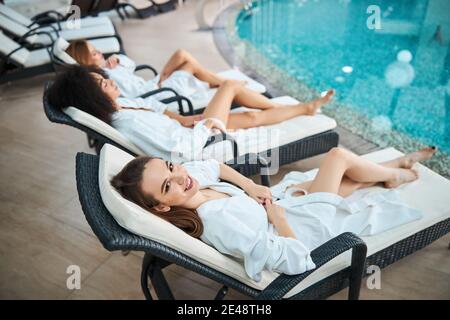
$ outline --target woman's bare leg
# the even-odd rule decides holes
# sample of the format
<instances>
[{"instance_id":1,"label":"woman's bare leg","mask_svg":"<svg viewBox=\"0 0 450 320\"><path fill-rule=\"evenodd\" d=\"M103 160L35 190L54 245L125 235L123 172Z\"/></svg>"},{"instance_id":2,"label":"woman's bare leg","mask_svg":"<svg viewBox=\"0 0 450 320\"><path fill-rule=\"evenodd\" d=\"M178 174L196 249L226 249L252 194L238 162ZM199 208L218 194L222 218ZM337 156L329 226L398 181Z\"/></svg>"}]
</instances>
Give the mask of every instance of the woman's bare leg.
<instances>
[{"instance_id":1,"label":"woman's bare leg","mask_svg":"<svg viewBox=\"0 0 450 320\"><path fill-rule=\"evenodd\" d=\"M202 81L206 82L212 87L216 87L223 83L224 79L216 74L208 70L201 65L190 53L183 49L179 49L173 54L164 67L161 73L160 79L160 83L166 79L175 71L179 70L183 70L192 74L197 78Z\"/></svg>"},{"instance_id":2,"label":"woman's bare leg","mask_svg":"<svg viewBox=\"0 0 450 320\"><path fill-rule=\"evenodd\" d=\"M380 163L380 165L389 168L396 168L411 169L415 163L429 159L434 155L437 150L433 147L428 147L395 159L386 162ZM344 174L344 176L339 187L338 194L343 197L346 197L350 195L355 191L359 189L367 188L376 184L376 182L366 182L368 183L354 181ZM309 191L312 184L314 180L310 180L292 187L300 188ZM301 193L297 194L301 196Z\"/></svg>"},{"instance_id":3,"label":"woman's bare leg","mask_svg":"<svg viewBox=\"0 0 450 320\"><path fill-rule=\"evenodd\" d=\"M339 186L338 192L337 194L343 197L345 197L349 196L354 192L357 190L367 188L377 184L372 182L368 183L356 182L345 176L344 176ZM291 186L291 187L296 188L300 188L309 192L311 186L313 182L313 180L309 181L307 181L302 183ZM300 196L304 195L304 193L300 191L296 192L295 191L291 194L294 196Z\"/></svg>"},{"instance_id":4,"label":"woman's bare leg","mask_svg":"<svg viewBox=\"0 0 450 320\"><path fill-rule=\"evenodd\" d=\"M397 168L393 168L374 163L358 156L342 148L333 148L326 156L321 165L318 173L311 185L309 191L312 192L329 192L338 194L341 183L343 179L344 175L356 182L365 183L374 183L383 182L388 187L395 187L401 184L415 180L417 176L416 172L410 169Z\"/></svg>"},{"instance_id":5,"label":"woman's bare leg","mask_svg":"<svg viewBox=\"0 0 450 320\"><path fill-rule=\"evenodd\" d=\"M250 112L234 113L230 114L227 128L232 129L244 129L248 128L274 124L302 115L312 115L316 114L318 108L319 108L328 102L334 96L334 90L330 90L325 96L307 103L302 103L295 105L285 106L278 108L271 108L257 112Z\"/></svg>"},{"instance_id":6,"label":"woman's bare leg","mask_svg":"<svg viewBox=\"0 0 450 320\"><path fill-rule=\"evenodd\" d=\"M203 113L203 118L216 118L221 120L228 129L242 129L278 123L301 115L313 115L320 106L329 101L335 92L331 91L325 96L312 102L298 105L267 109L260 112L250 112L234 113L230 114L231 105L236 96L242 91L242 85L232 80L225 80L221 85Z\"/></svg>"},{"instance_id":7,"label":"woman's bare leg","mask_svg":"<svg viewBox=\"0 0 450 320\"><path fill-rule=\"evenodd\" d=\"M228 121L230 113L231 106L236 94L239 89L239 85L235 82L231 81L224 81L221 85L212 99L202 114L204 118L215 118L220 120L227 126Z\"/></svg>"}]
</instances>

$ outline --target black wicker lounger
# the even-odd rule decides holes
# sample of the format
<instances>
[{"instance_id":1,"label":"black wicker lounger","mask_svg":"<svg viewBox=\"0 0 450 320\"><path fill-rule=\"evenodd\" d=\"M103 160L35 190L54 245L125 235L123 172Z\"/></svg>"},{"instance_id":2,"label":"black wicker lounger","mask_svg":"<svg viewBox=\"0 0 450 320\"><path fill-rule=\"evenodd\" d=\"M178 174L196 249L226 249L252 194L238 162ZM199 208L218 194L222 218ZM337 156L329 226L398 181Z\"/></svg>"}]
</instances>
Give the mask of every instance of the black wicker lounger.
<instances>
[{"instance_id":1,"label":"black wicker lounger","mask_svg":"<svg viewBox=\"0 0 450 320\"><path fill-rule=\"evenodd\" d=\"M311 253L312 258L316 265L316 269L297 275L281 275L274 280L262 291L255 289L176 250L160 243L131 233L119 226L104 205L100 194L98 174L99 166L99 156L78 152L76 160L76 174L78 194L83 211L88 222L104 247L110 251L120 250L125 251L132 250L145 252L141 274L141 284L144 295L148 299L152 299L148 285L149 276L158 299L175 299L163 274L163 268L173 263L198 273L224 285L216 295L215 299L223 299L228 289L232 288L252 298L261 299L281 299L293 288L309 275L335 257L351 249L352 253L351 266L339 272L336 279L322 281L291 297L289 299L320 298L326 297L335 292L333 284L338 282L349 287L349 299L358 299L366 254L366 245L360 238L351 233L344 233L322 245Z\"/></svg>"},{"instance_id":2,"label":"black wicker lounger","mask_svg":"<svg viewBox=\"0 0 450 320\"><path fill-rule=\"evenodd\" d=\"M278 163L279 166L324 153L337 146L339 140L339 136L334 130L330 130L309 137L280 146L277 150L270 150L266 153L258 155L258 159L270 157L273 152L278 152L279 156ZM48 102L47 95L47 89L51 83L47 82L45 86L43 100L44 110L48 118L51 122L68 125L81 130L87 134L88 138L89 146L96 149L97 155L105 143L111 144L131 154L137 155L132 151L101 134L75 121L59 109L53 106ZM209 141L205 146L225 140L229 140L233 147L234 159L229 161L230 166L237 170L242 174L248 176L254 175L260 172L260 161L248 161L255 158L248 154L238 157L237 143L228 135L223 134L211 137ZM173 100L181 99L174 96Z\"/></svg>"},{"instance_id":3,"label":"black wicker lounger","mask_svg":"<svg viewBox=\"0 0 450 320\"><path fill-rule=\"evenodd\" d=\"M162 13L165 13L176 9L177 4L177 0L169 0L163 3L157 3L152 0L149 0L149 6L144 8L137 8L133 5L129 3L124 2L120 2L117 0L73 0L71 5L77 5L81 8L81 12L82 16L96 16L102 12L115 10L122 21L126 18L124 17L131 18L126 9L129 8L134 12L135 12L138 18L143 19Z\"/></svg>"},{"instance_id":4,"label":"black wicker lounger","mask_svg":"<svg viewBox=\"0 0 450 320\"><path fill-rule=\"evenodd\" d=\"M41 46L39 49L47 51L49 58L48 64L46 63L31 67L26 67L14 59L13 55L22 49L27 50L27 44L21 44L15 49L5 54L0 51L0 84L6 83L6 82L18 80L52 72L56 72L58 67L65 66L54 54L54 38L47 32L39 31L29 32L23 39L36 35L45 35L53 41L51 45L45 46ZM121 38L118 34L111 38L116 38L119 44L119 50L117 53L125 54ZM143 65L137 70L148 68L155 72L157 72L149 66ZM96 39L110 38L108 37L101 37Z\"/></svg>"}]
</instances>

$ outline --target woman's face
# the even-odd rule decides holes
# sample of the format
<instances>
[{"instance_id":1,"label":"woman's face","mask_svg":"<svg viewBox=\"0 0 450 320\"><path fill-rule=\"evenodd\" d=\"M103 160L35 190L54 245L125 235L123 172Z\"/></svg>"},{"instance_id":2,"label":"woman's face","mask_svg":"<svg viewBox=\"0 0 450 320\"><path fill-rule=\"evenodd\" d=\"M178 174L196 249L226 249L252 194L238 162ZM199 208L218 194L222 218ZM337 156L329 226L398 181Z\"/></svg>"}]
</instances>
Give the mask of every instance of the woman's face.
<instances>
[{"instance_id":1,"label":"woman's face","mask_svg":"<svg viewBox=\"0 0 450 320\"><path fill-rule=\"evenodd\" d=\"M93 72L91 72L91 76L93 77L100 87L105 94L113 101L114 101L120 96L120 92L115 82L111 79L107 79L103 78L103 76L97 73Z\"/></svg>"},{"instance_id":2,"label":"woman's face","mask_svg":"<svg viewBox=\"0 0 450 320\"><path fill-rule=\"evenodd\" d=\"M92 44L88 43L87 46L89 51L91 64L95 65L101 68L105 66L106 61L104 58L103 54L95 48Z\"/></svg>"},{"instance_id":3,"label":"woman's face","mask_svg":"<svg viewBox=\"0 0 450 320\"><path fill-rule=\"evenodd\" d=\"M141 185L141 189L144 194L151 196L159 202L160 202L160 210L165 212L164 207L167 209L173 206L183 207L187 208L191 207L192 200L199 190L199 185L197 181L189 175L183 166L159 159L151 159L146 165L143 174Z\"/></svg>"}]
</instances>

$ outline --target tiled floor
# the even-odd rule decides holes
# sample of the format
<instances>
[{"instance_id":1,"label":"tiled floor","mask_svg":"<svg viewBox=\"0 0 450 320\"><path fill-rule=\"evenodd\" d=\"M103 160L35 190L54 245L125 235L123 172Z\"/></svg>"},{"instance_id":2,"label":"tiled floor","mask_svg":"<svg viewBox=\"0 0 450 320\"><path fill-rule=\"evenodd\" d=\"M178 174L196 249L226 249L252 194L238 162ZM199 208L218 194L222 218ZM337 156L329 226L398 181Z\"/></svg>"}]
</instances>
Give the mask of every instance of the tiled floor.
<instances>
[{"instance_id":1,"label":"tiled floor","mask_svg":"<svg viewBox=\"0 0 450 320\"><path fill-rule=\"evenodd\" d=\"M142 255L136 252L124 257L119 253L110 253L103 248L84 219L77 197L74 174L74 158L77 151L92 152L88 149L85 136L74 129L50 123L45 117L41 103L43 82L52 77L43 76L0 86L0 299L143 299L140 289L139 276ZM227 68L225 61L219 56L209 32L196 32L192 2L188 1L184 8L172 13L144 20L128 20L117 24L128 54L138 62L151 64L160 69L170 53L180 47L190 50L207 68L217 71ZM446 249L450 240L450 235L383 270L381 290L362 289L361 299L389 299L450 298L450 251ZM169 266L165 272L177 298L197 299L213 297L221 285L210 280L175 266ZM72 291L66 288L67 267L73 264L80 266L82 279L81 289ZM284 167L274 182L284 173L291 169L304 170L317 166L317 157ZM231 290L227 298L246 298L241 294ZM332 297L338 299L346 297L344 291ZM215 10L218 6L211 4L208 10ZM349 143L348 148L355 148Z\"/></svg>"}]
</instances>

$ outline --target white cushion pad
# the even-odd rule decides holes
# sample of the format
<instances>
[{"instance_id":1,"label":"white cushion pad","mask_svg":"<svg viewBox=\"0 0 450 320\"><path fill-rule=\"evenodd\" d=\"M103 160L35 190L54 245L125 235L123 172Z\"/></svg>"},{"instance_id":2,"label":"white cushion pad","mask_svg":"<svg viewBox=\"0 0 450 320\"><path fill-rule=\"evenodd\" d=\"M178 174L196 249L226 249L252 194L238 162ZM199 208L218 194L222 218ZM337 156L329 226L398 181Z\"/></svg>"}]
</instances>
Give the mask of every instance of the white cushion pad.
<instances>
[{"instance_id":1,"label":"white cushion pad","mask_svg":"<svg viewBox=\"0 0 450 320\"><path fill-rule=\"evenodd\" d=\"M101 120L77 108L73 107L69 107L63 110L65 114L66 114L78 123L83 125L97 132L110 139L118 144L139 155L144 155L145 153L135 145L127 138L120 133L120 132Z\"/></svg>"},{"instance_id":2,"label":"white cushion pad","mask_svg":"<svg viewBox=\"0 0 450 320\"><path fill-rule=\"evenodd\" d=\"M5 35L0 31L0 52L5 56L20 46L19 44L11 39ZM10 59L13 60L22 65L25 65L28 58L29 58L30 52L27 48L22 48L11 55Z\"/></svg>"},{"instance_id":3,"label":"white cushion pad","mask_svg":"<svg viewBox=\"0 0 450 320\"><path fill-rule=\"evenodd\" d=\"M101 151L99 171L99 181L100 191L104 204L119 224L129 231L164 244L236 279L256 289L263 289L279 275L275 273L263 271L261 282L255 282L247 276L242 264L220 253L213 248L200 241L189 236L179 229L121 197L110 184L112 177L120 171L133 157L127 153L110 145L105 145ZM378 235L364 238L368 247L368 256L440 221L450 218L450 200L448 196L450 192L450 182L422 165L416 165L420 176L419 180L398 189L401 197L408 205L421 210L424 214L422 219L409 223L397 228L386 231ZM292 296L313 284L345 268L350 265L350 250L332 260L313 273L288 293L286 297ZM399 151L391 148L365 155L365 157L377 162L387 161L402 155Z\"/></svg>"},{"instance_id":4,"label":"white cushion pad","mask_svg":"<svg viewBox=\"0 0 450 320\"><path fill-rule=\"evenodd\" d=\"M24 66L27 67L31 67L38 66L50 63L51 61L50 57L47 50L44 48L45 49L41 49L30 51L28 58L25 62Z\"/></svg>"},{"instance_id":5,"label":"white cushion pad","mask_svg":"<svg viewBox=\"0 0 450 320\"><path fill-rule=\"evenodd\" d=\"M72 40L82 39L86 39L98 37L107 37L115 35L115 31L112 25L99 25L78 29L64 29L58 32L61 37L69 41ZM47 35L37 35L39 36L27 38L30 43L51 44L52 41L50 39ZM57 35L49 29L47 32L51 32L53 39L57 39Z\"/></svg>"}]
</instances>

